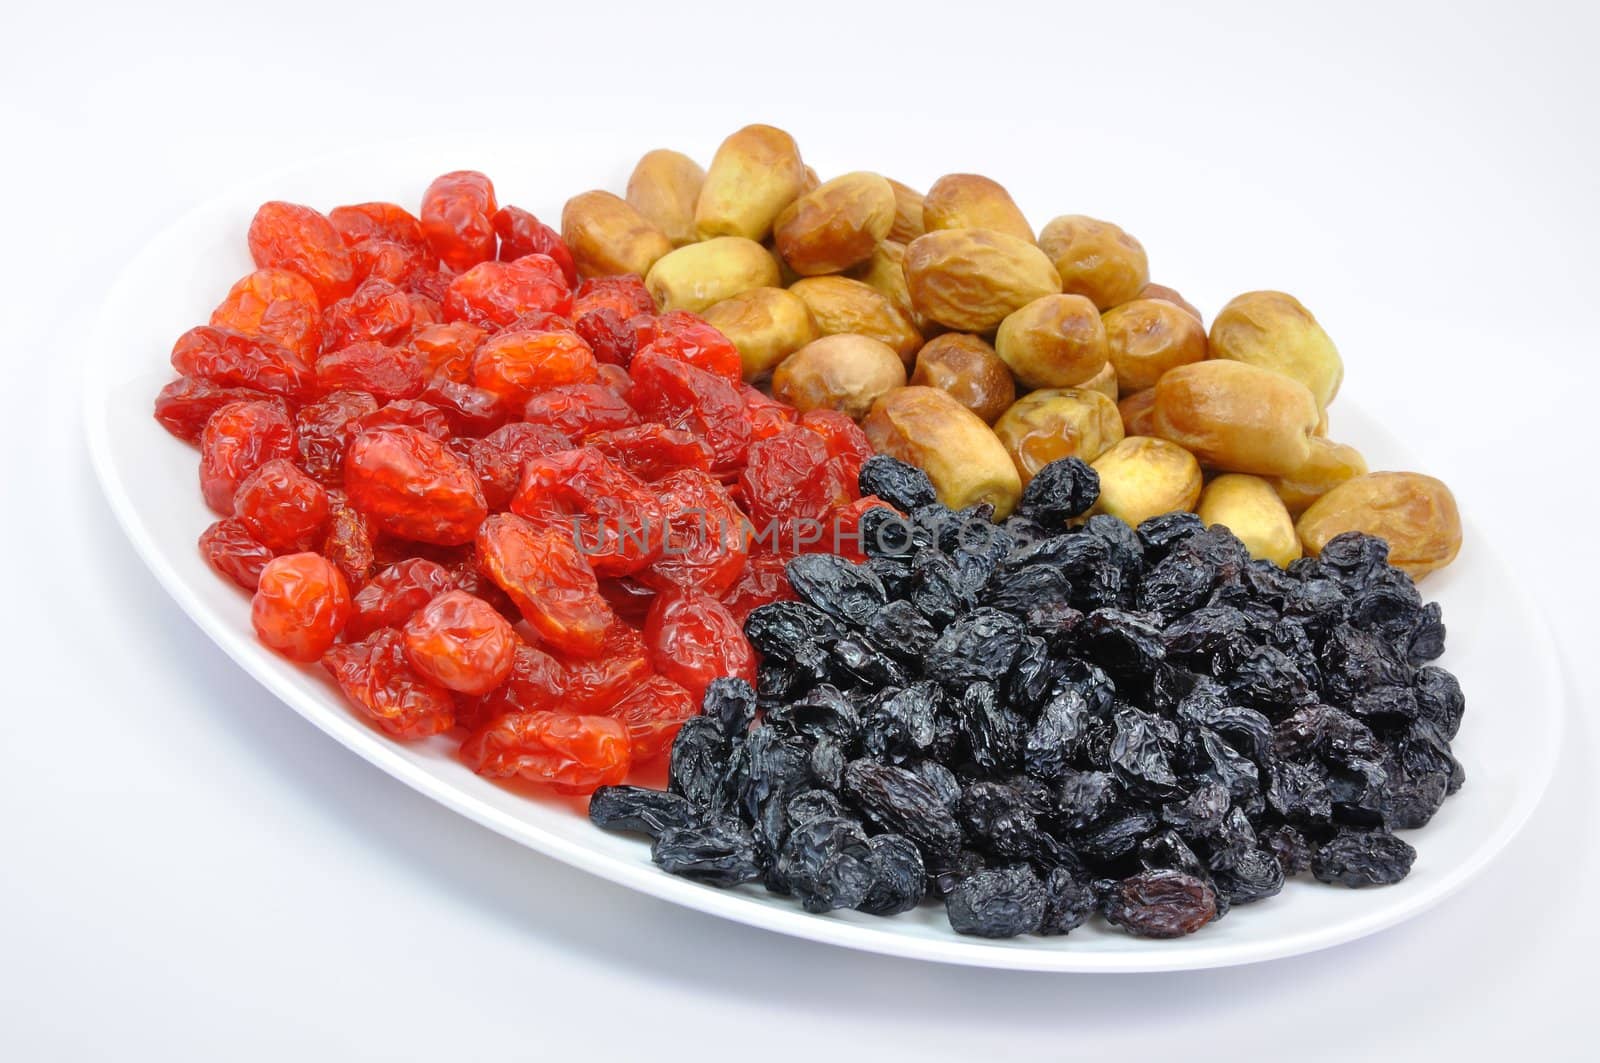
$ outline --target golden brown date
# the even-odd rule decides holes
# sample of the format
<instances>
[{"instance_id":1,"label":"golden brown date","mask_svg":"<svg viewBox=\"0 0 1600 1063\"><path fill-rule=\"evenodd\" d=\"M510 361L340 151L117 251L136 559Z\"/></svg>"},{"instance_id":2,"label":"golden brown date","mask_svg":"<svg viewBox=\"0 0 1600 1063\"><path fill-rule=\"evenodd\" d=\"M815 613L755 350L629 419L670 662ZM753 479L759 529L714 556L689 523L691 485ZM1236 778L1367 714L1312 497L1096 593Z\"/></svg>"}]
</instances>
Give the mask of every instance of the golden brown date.
<instances>
[{"instance_id":1,"label":"golden brown date","mask_svg":"<svg viewBox=\"0 0 1600 1063\"><path fill-rule=\"evenodd\" d=\"M1352 478L1331 489L1304 512L1296 525L1306 553L1316 557L1336 535L1354 531L1380 537L1389 544L1389 562L1417 579L1454 561L1462 545L1463 531L1457 504L1448 487L1436 478L1413 472L1378 472Z\"/></svg>"},{"instance_id":2,"label":"golden brown date","mask_svg":"<svg viewBox=\"0 0 1600 1063\"><path fill-rule=\"evenodd\" d=\"M1306 385L1323 409L1335 398L1343 378L1342 360L1330 338L1303 304L1285 292L1259 291L1242 294L1228 303L1212 323L1210 334L1210 354L1212 358L1230 359L1279 372Z\"/></svg>"},{"instance_id":3,"label":"golden brown date","mask_svg":"<svg viewBox=\"0 0 1600 1063\"><path fill-rule=\"evenodd\" d=\"M949 229L929 232L913 241L905 250L904 267L914 310L931 320L956 331L987 333L996 329L1006 317L1039 297L1060 292L1060 280L1048 257L1032 243L1004 233L980 229Z\"/></svg>"},{"instance_id":4,"label":"golden brown date","mask_svg":"<svg viewBox=\"0 0 1600 1063\"><path fill-rule=\"evenodd\" d=\"M1137 299L1108 310L1103 316L1109 359L1116 371L1120 391L1125 394L1152 387L1170 369L1204 360L1207 353L1207 335L1199 320L1174 303L1159 299Z\"/></svg>"},{"instance_id":5,"label":"golden brown date","mask_svg":"<svg viewBox=\"0 0 1600 1063\"><path fill-rule=\"evenodd\" d=\"M721 236L737 236L759 241L767 237L778 214L802 193L807 181L806 169L794 139L781 129L764 125L748 125L728 137L719 147L707 171L696 205L695 220L698 235L702 238Z\"/></svg>"},{"instance_id":6,"label":"golden brown date","mask_svg":"<svg viewBox=\"0 0 1600 1063\"><path fill-rule=\"evenodd\" d=\"M838 334L823 337L805 345L785 359L774 372L772 382L773 396L803 412L819 408L838 410L858 421L865 417L879 397L906 384L905 367L897 353L880 341L862 335Z\"/></svg>"},{"instance_id":7,"label":"golden brown date","mask_svg":"<svg viewBox=\"0 0 1600 1063\"><path fill-rule=\"evenodd\" d=\"M1066 457L1076 457L1090 463L1124 437L1123 425L1115 403L1098 391L1070 388L1037 390L1020 398L995 422L994 430L1025 484L1046 464Z\"/></svg>"},{"instance_id":8,"label":"golden brown date","mask_svg":"<svg viewBox=\"0 0 1600 1063\"><path fill-rule=\"evenodd\" d=\"M1080 215L1067 215L1054 218L1040 233L1039 244L1060 273L1060 291L1087 296L1103 311L1135 298L1149 280L1148 260L1141 244L1115 224Z\"/></svg>"},{"instance_id":9,"label":"golden brown date","mask_svg":"<svg viewBox=\"0 0 1600 1063\"><path fill-rule=\"evenodd\" d=\"M1284 567L1302 555L1301 544L1292 519L1282 500L1269 482L1261 478L1245 474L1223 474L1206 483L1195 510L1205 525L1224 525L1242 541L1253 558L1269 560Z\"/></svg>"},{"instance_id":10,"label":"golden brown date","mask_svg":"<svg viewBox=\"0 0 1600 1063\"><path fill-rule=\"evenodd\" d=\"M719 302L755 288L777 286L780 279L777 263L761 244L739 237L716 237L671 251L658 260L645 277L646 286L662 311L681 310L698 313Z\"/></svg>"},{"instance_id":11,"label":"golden brown date","mask_svg":"<svg viewBox=\"0 0 1600 1063\"><path fill-rule=\"evenodd\" d=\"M895 195L887 180L876 174L856 171L828 181L797 199L779 215L774 229L775 247L786 263L799 275L810 276L841 272L867 260L879 242L887 237L894 221Z\"/></svg>"},{"instance_id":12,"label":"golden brown date","mask_svg":"<svg viewBox=\"0 0 1600 1063\"><path fill-rule=\"evenodd\" d=\"M1014 510L1023 488L1018 473L995 434L978 417L943 390L912 386L891 391L876 402L862 426L874 449L925 469L943 504L955 510L983 502L993 505L995 519L1002 519Z\"/></svg>"},{"instance_id":13,"label":"golden brown date","mask_svg":"<svg viewBox=\"0 0 1600 1063\"><path fill-rule=\"evenodd\" d=\"M562 213L562 237L572 254L579 273L584 277L603 276L633 273L644 277L658 260L672 250L672 243L663 232L623 199L609 192L597 190L579 194L567 201Z\"/></svg>"},{"instance_id":14,"label":"golden brown date","mask_svg":"<svg viewBox=\"0 0 1600 1063\"><path fill-rule=\"evenodd\" d=\"M878 291L859 281L837 275L802 279L792 284L788 290L806 303L821 335L852 333L871 337L887 344L897 352L904 363L909 364L922 343L922 336L908 314Z\"/></svg>"},{"instance_id":15,"label":"golden brown date","mask_svg":"<svg viewBox=\"0 0 1600 1063\"><path fill-rule=\"evenodd\" d=\"M790 292L777 287L758 287L723 300L709 307L703 314L705 320L724 334L740 351L745 381L754 383L766 378L781 361L820 335L804 301Z\"/></svg>"},{"instance_id":16,"label":"golden brown date","mask_svg":"<svg viewBox=\"0 0 1600 1063\"><path fill-rule=\"evenodd\" d=\"M928 341L918 352L911 381L914 385L934 387L947 392L986 423L991 424L1015 402L1015 383L1010 371L991 346L980 337L963 333L946 333Z\"/></svg>"},{"instance_id":17,"label":"golden brown date","mask_svg":"<svg viewBox=\"0 0 1600 1063\"><path fill-rule=\"evenodd\" d=\"M1170 512L1192 510L1200 497L1203 484L1202 470L1193 455L1180 446L1159 438L1130 436L1121 440L1091 463L1100 478L1100 495L1093 511L1115 516L1134 526L1151 517Z\"/></svg>"},{"instance_id":18,"label":"golden brown date","mask_svg":"<svg viewBox=\"0 0 1600 1063\"><path fill-rule=\"evenodd\" d=\"M706 172L685 154L665 149L657 149L647 153L639 160L627 183L625 199L636 210L659 229L676 248L697 240L694 218L696 205Z\"/></svg>"},{"instance_id":19,"label":"golden brown date","mask_svg":"<svg viewBox=\"0 0 1600 1063\"><path fill-rule=\"evenodd\" d=\"M1301 383L1275 372L1235 361L1209 360L1175 368L1163 375L1155 386L1154 425L1158 435L1190 450L1203 464L1221 470L1276 477L1300 468L1309 456L1309 441L1320 417L1315 399Z\"/></svg>"},{"instance_id":20,"label":"golden brown date","mask_svg":"<svg viewBox=\"0 0 1600 1063\"><path fill-rule=\"evenodd\" d=\"M927 192L922 203L922 223L925 231L968 228L985 229L1004 233L1032 243L1036 237L1032 228L1005 188L989 178L973 174L951 174L940 178Z\"/></svg>"},{"instance_id":21,"label":"golden brown date","mask_svg":"<svg viewBox=\"0 0 1600 1063\"><path fill-rule=\"evenodd\" d=\"M1053 294L1037 298L1006 317L1000 324L995 340L995 350L1023 386L1030 389L1076 387L1093 378L1105 368L1108 358L1107 334L1100 314L1091 301L1079 295Z\"/></svg>"}]
</instances>

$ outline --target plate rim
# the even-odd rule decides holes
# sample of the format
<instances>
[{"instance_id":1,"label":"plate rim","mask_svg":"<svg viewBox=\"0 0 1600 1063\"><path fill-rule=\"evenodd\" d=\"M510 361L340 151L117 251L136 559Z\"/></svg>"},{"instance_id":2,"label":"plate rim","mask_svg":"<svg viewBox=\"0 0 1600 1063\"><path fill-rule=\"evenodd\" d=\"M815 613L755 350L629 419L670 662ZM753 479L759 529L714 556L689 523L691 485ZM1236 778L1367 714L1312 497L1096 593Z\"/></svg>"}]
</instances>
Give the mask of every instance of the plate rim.
<instances>
[{"instance_id":1,"label":"plate rim","mask_svg":"<svg viewBox=\"0 0 1600 1063\"><path fill-rule=\"evenodd\" d=\"M1571 704L1564 665L1547 620L1525 588L1510 582L1497 591L1517 600L1519 613L1533 621L1539 674L1550 677L1550 722L1529 763L1540 774L1536 784L1519 789L1517 803L1467 859L1445 870L1438 883L1362 916L1257 942L1188 945L1183 948L1101 953L991 943L975 938L943 939L902 934L756 902L738 893L711 888L583 846L502 812L400 755L391 739L295 688L286 679L295 665L266 656L232 629L211 621L211 611L165 558L165 551L145 524L112 454L110 372L118 348L111 313L141 275L140 265L161 256L190 227L282 175L313 170L349 159L428 144L420 137L339 150L276 168L233 184L178 215L152 235L120 269L82 329L80 407L91 467L112 514L134 551L192 623L244 671L319 730L382 771L460 815L530 849L627 888L710 915L793 937L900 958L984 968L1050 973L1119 974L1190 971L1258 963L1322 950L1365 937L1410 919L1458 892L1499 856L1525 826L1548 792ZM1481 552L1503 569L1502 554L1471 525L1474 552Z\"/></svg>"}]
</instances>

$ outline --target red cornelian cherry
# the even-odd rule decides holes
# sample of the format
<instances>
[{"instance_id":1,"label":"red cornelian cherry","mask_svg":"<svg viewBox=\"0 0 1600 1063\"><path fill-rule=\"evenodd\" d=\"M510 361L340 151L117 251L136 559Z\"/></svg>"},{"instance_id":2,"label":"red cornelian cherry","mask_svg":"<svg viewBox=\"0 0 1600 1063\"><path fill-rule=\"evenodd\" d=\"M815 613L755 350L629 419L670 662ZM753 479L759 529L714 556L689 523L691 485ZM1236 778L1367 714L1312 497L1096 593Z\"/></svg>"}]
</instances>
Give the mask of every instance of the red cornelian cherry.
<instances>
[{"instance_id":1,"label":"red cornelian cherry","mask_svg":"<svg viewBox=\"0 0 1600 1063\"><path fill-rule=\"evenodd\" d=\"M406 653L404 635L393 628L382 628L361 642L347 642L332 647L321 660L324 668L336 682L345 696L385 732L400 740L419 740L448 731L455 723L455 700L448 690L422 677L412 668Z\"/></svg>"},{"instance_id":2,"label":"red cornelian cherry","mask_svg":"<svg viewBox=\"0 0 1600 1063\"><path fill-rule=\"evenodd\" d=\"M516 776L531 782L553 784L562 793L584 794L606 785L616 785L625 779L631 763L629 733L619 721L601 716L586 716L552 712L507 713L474 732L461 747L461 757L468 767L482 775L501 778Z\"/></svg>"},{"instance_id":3,"label":"red cornelian cherry","mask_svg":"<svg viewBox=\"0 0 1600 1063\"><path fill-rule=\"evenodd\" d=\"M503 683L511 671L518 639L510 624L485 601L459 589L437 596L408 620L403 630L408 658L420 675L444 687L462 694L483 695Z\"/></svg>"},{"instance_id":4,"label":"red cornelian cherry","mask_svg":"<svg viewBox=\"0 0 1600 1063\"><path fill-rule=\"evenodd\" d=\"M293 660L309 663L318 660L333 644L348 620L351 609L350 597L343 574L331 563L317 553L305 552L277 557L263 568L251 607L252 624L262 642Z\"/></svg>"}]
</instances>

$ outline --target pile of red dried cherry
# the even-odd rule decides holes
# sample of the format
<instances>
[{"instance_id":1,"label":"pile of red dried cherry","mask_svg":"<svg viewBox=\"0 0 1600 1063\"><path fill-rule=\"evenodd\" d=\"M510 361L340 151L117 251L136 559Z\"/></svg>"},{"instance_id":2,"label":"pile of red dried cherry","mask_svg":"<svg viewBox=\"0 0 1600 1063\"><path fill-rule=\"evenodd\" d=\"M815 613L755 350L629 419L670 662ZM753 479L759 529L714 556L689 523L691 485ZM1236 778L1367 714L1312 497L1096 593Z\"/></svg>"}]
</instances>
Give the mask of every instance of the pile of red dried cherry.
<instances>
[{"instance_id":1,"label":"pile of red dried cherry","mask_svg":"<svg viewBox=\"0 0 1600 1063\"><path fill-rule=\"evenodd\" d=\"M272 201L258 209L248 235L256 270L235 283L209 320L178 337L170 361L181 377L161 390L154 413L166 429L200 448L200 489L220 518L200 535L200 549L213 568L253 593L252 620L262 642L297 662L321 662L351 703L399 740L457 732L463 761L484 776L525 778L577 794L624 780L631 766L663 754L716 676L756 677L756 658L741 628L752 608L792 597L783 566L795 553L841 545L804 528L852 528L878 500L858 497L857 475L871 448L847 416L820 410L802 415L741 382L738 350L704 321L682 311L660 315L638 276L577 279L571 255L555 232L518 207L499 207L487 176L455 171L429 185L419 219L394 203L363 203L328 212Z\"/></svg>"}]
</instances>

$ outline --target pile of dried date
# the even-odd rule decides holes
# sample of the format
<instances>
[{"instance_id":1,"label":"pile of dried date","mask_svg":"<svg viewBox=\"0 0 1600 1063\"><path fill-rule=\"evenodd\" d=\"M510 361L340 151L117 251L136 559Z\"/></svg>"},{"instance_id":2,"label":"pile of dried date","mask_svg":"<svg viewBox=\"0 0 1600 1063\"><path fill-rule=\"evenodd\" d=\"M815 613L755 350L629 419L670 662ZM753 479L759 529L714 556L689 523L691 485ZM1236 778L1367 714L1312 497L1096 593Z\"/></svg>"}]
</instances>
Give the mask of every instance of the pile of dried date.
<instances>
[{"instance_id":1,"label":"pile of dried date","mask_svg":"<svg viewBox=\"0 0 1600 1063\"><path fill-rule=\"evenodd\" d=\"M1309 870L1318 880L1354 888L1394 883L1409 873L1416 851L1392 832L1423 826L1464 778L1450 748L1465 706L1453 675L1427 663L1443 653L1445 632L1437 604L1424 604L1409 575L1389 565L1383 540L1350 532L1286 568L1251 558L1236 536L1184 512L1152 518L1134 528L1106 514L1069 527L1097 499L1097 475L1077 458L1054 462L1032 479L1015 515L997 524L985 505L954 512L940 504L925 473L884 455L863 466L859 486L909 516L876 509L863 522L865 564L822 554L792 559L787 572L799 599L755 608L744 630L761 655L758 684L719 678L672 745L668 791L608 786L593 795L590 816L600 826L649 834L655 862L667 871L720 887L759 882L815 913L844 908L890 916L942 897L955 931L987 937L1068 933L1096 912L1133 935L1162 938L1189 934L1238 906L1278 894L1286 877Z\"/></svg>"}]
</instances>

